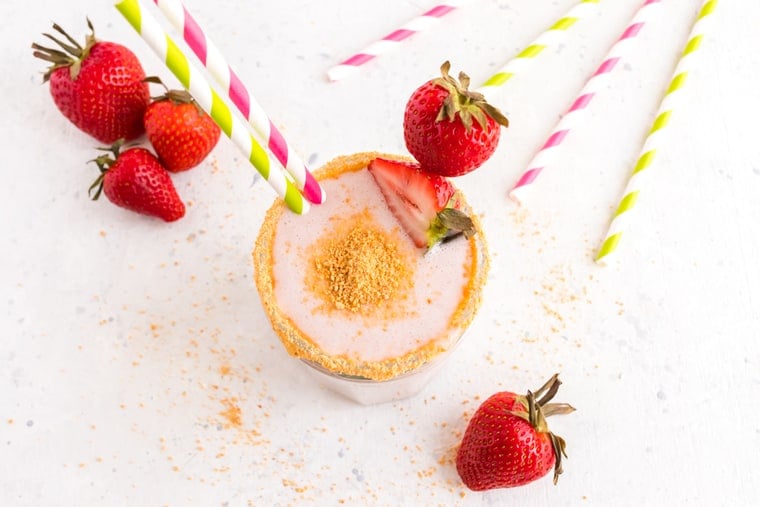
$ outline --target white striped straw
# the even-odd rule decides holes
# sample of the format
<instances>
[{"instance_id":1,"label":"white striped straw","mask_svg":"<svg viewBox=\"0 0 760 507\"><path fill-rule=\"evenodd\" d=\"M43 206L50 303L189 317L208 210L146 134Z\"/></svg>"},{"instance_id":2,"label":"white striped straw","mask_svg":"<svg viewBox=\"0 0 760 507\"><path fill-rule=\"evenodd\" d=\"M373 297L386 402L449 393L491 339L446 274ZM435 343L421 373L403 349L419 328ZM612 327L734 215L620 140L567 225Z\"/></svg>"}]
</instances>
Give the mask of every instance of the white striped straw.
<instances>
[{"instance_id":1,"label":"white striped straw","mask_svg":"<svg viewBox=\"0 0 760 507\"><path fill-rule=\"evenodd\" d=\"M208 82L201 71L191 62L148 10L137 0L123 0L116 3L116 7L149 46L191 94L201 108L205 110L276 192L280 195L291 210L300 214L304 213L309 209L309 205L295 185L278 166L272 164L266 152L253 137L248 124L238 119L227 104Z\"/></svg>"},{"instance_id":2,"label":"white striped straw","mask_svg":"<svg viewBox=\"0 0 760 507\"><path fill-rule=\"evenodd\" d=\"M327 71L329 81L337 81L354 72L359 67L378 56L396 47L401 42L415 34L427 30L444 16L464 4L466 0L449 0L435 6L377 41L373 42L362 50Z\"/></svg>"},{"instance_id":3,"label":"white striped straw","mask_svg":"<svg viewBox=\"0 0 760 507\"><path fill-rule=\"evenodd\" d=\"M559 46L570 28L574 26L579 20L587 16L595 10L600 0L582 0L575 5L562 17L553 23L551 27L541 34L529 45L487 79L478 89L479 93L487 94L487 90L501 86L535 60L545 49Z\"/></svg>"},{"instance_id":4,"label":"white striped straw","mask_svg":"<svg viewBox=\"0 0 760 507\"><path fill-rule=\"evenodd\" d=\"M695 20L683 52L675 67L671 79L660 104L654 121L641 148L640 153L624 192L595 260L602 265L606 265L612 254L616 252L622 236L628 225L632 210L635 206L640 192L645 185L645 180L651 177L651 167L658 149L662 146L662 134L669 123L676 102L683 94L682 90L690 71L694 68L695 55L701 44L710 15L717 7L717 0L707 0L703 4Z\"/></svg>"},{"instance_id":5,"label":"white striped straw","mask_svg":"<svg viewBox=\"0 0 760 507\"><path fill-rule=\"evenodd\" d=\"M661 0L646 0L636 12L632 20L611 48L596 71L592 74L567 112L563 115L553 131L533 158L528 165L528 169L521 176L510 192L510 197L522 203L525 193L534 183L545 167L555 160L559 149L572 128L579 124L593 99L605 86L610 74L628 52L651 13L653 5L659 4Z\"/></svg>"},{"instance_id":6,"label":"white striped straw","mask_svg":"<svg viewBox=\"0 0 760 507\"><path fill-rule=\"evenodd\" d=\"M249 90L243 83L227 61L186 7L181 0L153 0L168 21L183 37L185 41L220 87L224 89L234 105L262 138L270 151L294 179L297 185L307 199L316 204L322 203L325 199L324 191L297 154L289 145L281 133Z\"/></svg>"}]
</instances>

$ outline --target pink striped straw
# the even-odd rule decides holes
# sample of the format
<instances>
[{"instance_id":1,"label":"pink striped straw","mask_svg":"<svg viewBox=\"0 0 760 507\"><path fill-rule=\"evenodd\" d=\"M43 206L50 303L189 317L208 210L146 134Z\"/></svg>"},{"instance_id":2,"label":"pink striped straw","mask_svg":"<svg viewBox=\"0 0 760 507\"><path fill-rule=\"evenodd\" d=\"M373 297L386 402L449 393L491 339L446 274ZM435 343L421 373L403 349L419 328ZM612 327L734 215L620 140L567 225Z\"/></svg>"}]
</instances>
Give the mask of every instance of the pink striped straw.
<instances>
[{"instance_id":1,"label":"pink striped straw","mask_svg":"<svg viewBox=\"0 0 760 507\"><path fill-rule=\"evenodd\" d=\"M362 50L327 71L328 79L333 82L339 80L353 72L359 67L383 53L398 45L402 41L421 31L428 29L441 18L463 4L466 0L450 0L435 6L379 40L374 42Z\"/></svg>"},{"instance_id":2,"label":"pink striped straw","mask_svg":"<svg viewBox=\"0 0 760 507\"><path fill-rule=\"evenodd\" d=\"M608 52L602 63L590 77L569 109L562 117L551 134L527 166L530 168L524 172L511 190L509 195L518 202L522 202L524 193L535 181L544 169L553 159L558 149L572 129L577 124L597 93L603 88L604 83L631 47L637 36L645 24L653 4L659 4L661 0L646 0L642 6L638 9L630 23Z\"/></svg>"},{"instance_id":3,"label":"pink striped straw","mask_svg":"<svg viewBox=\"0 0 760 507\"><path fill-rule=\"evenodd\" d=\"M273 155L292 177L303 196L311 202L317 204L324 202L326 196L323 189L297 154L289 146L284 137L246 87L199 24L180 0L153 0L159 9L176 30L182 34L184 40L218 84L223 88L234 105L261 137Z\"/></svg>"}]
</instances>

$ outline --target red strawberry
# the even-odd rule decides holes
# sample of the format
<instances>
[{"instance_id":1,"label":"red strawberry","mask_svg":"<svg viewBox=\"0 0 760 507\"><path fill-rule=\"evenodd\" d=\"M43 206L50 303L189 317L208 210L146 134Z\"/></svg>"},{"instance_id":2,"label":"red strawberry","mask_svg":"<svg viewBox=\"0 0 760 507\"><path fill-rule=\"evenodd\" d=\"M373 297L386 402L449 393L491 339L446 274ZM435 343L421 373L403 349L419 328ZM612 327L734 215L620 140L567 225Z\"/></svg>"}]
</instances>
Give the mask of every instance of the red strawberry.
<instances>
[{"instance_id":1,"label":"red strawberry","mask_svg":"<svg viewBox=\"0 0 760 507\"><path fill-rule=\"evenodd\" d=\"M565 453L565 441L549 431L545 418L551 415L568 413L576 410L569 405L548 403L557 392L560 382L556 374L535 393L528 391L527 395L521 396L511 392L499 392L487 399L477 410L469 423L456 456L456 469L467 487L476 491L498 488L506 488L526 484L546 475L554 466L554 483L562 472L561 458Z\"/></svg>"},{"instance_id":2,"label":"red strawberry","mask_svg":"<svg viewBox=\"0 0 760 507\"><path fill-rule=\"evenodd\" d=\"M419 162L424 171L447 176L457 176L470 172L483 164L495 152L500 136L500 125L508 126L508 120L499 110L486 102L482 94L468 90L470 78L465 74L460 72L459 81L448 75L450 65L448 61L441 66L442 77L428 81L414 91L406 106L403 123L405 141L408 150Z\"/></svg>"},{"instance_id":3,"label":"red strawberry","mask_svg":"<svg viewBox=\"0 0 760 507\"><path fill-rule=\"evenodd\" d=\"M117 141L111 148L102 148L113 153L113 158L109 155L102 155L94 160L102 172L90 188L90 194L96 188L93 200L99 199L101 191L116 205L146 215L157 217L169 222L175 221L184 216L186 208L178 195L168 173L153 154L144 148L134 147L120 152L121 142Z\"/></svg>"},{"instance_id":4,"label":"red strawberry","mask_svg":"<svg viewBox=\"0 0 760 507\"><path fill-rule=\"evenodd\" d=\"M397 161L378 158L369 163L368 169L374 178L387 202L388 206L417 247L428 248L441 241L460 234L470 235L474 233L473 221L464 213L458 209L459 204L455 187L444 177L423 172L417 163Z\"/></svg>"},{"instance_id":5,"label":"red strawberry","mask_svg":"<svg viewBox=\"0 0 760 507\"><path fill-rule=\"evenodd\" d=\"M56 24L52 27L66 38L66 43L48 34L43 34L55 42L61 49L46 48L33 42L34 55L52 64L44 75L43 80L50 83L50 92L56 105L63 115L81 130L104 143L112 143L121 138L135 139L144 133L142 119L150 98L147 84L143 82L145 74L137 58L127 47L111 42L96 41L92 24L88 18L87 22L90 30L83 47L73 39Z\"/></svg>"},{"instance_id":6,"label":"red strawberry","mask_svg":"<svg viewBox=\"0 0 760 507\"><path fill-rule=\"evenodd\" d=\"M172 172L178 172L190 169L200 164L215 146L220 136L221 129L208 114L204 112L187 91L181 90L167 90L165 94L154 99L145 111L144 124L148 138L166 169ZM164 84L157 78L148 78L149 81Z\"/></svg>"}]
</instances>

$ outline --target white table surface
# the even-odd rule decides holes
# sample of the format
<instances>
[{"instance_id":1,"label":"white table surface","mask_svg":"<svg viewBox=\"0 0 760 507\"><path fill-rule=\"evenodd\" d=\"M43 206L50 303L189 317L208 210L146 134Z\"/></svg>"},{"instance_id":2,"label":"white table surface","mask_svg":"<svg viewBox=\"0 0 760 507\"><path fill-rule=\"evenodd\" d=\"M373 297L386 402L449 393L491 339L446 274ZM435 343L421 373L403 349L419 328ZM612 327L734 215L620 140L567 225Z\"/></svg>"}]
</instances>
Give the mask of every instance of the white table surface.
<instances>
[{"instance_id":1,"label":"white table surface","mask_svg":"<svg viewBox=\"0 0 760 507\"><path fill-rule=\"evenodd\" d=\"M633 51L565 142L560 161L547 169L522 207L505 194L638 7L640 0L602 1L597 14L578 23L559 50L548 52L489 97L512 119L496 154L483 168L457 180L482 215L494 259L484 307L444 373L414 399L371 407L358 406L321 389L283 350L267 323L254 287L249 256L263 213L275 197L225 137L202 167L173 178L189 209L185 218L170 226L88 198L97 143L68 124L54 107L30 47L55 20L81 39L89 15L100 38L124 43L139 55L147 72L175 81L109 2L2 1L2 185L0 189L3 264L0 270L0 505L572 505L754 505L760 484L760 262L760 145L757 141L760 3L747 0L721 1L641 198L613 265L601 268L592 261L700 3L696 0L665 0ZM405 152L401 124L406 97L447 59L480 83L571 7L574 0L476 0L339 83L326 82L328 67L432 6L435 2L275 1L186 2L300 154L317 166L336 155L367 150ZM451 454L477 404L495 391L535 388L556 371L565 382L557 399L574 404L578 412L549 421L554 431L567 439L569 457L557 487L547 478L518 489L471 493L460 483ZM229 408L239 408L240 425L231 424Z\"/></svg>"}]
</instances>

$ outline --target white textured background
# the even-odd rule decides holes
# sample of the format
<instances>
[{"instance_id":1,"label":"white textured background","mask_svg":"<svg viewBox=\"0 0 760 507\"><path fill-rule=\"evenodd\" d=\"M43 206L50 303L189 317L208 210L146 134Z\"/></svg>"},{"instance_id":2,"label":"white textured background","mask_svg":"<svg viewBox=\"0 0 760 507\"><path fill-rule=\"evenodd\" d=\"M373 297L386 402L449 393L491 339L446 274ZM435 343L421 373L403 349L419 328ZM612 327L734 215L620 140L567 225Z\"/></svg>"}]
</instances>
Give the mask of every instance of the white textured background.
<instances>
[{"instance_id":1,"label":"white textured background","mask_svg":"<svg viewBox=\"0 0 760 507\"><path fill-rule=\"evenodd\" d=\"M273 195L224 137L205 165L173 179L189 210L180 222L166 225L87 198L97 143L68 124L56 110L40 77L45 65L32 57L30 46L55 20L81 39L88 14L101 38L126 44L140 56L148 73L173 80L109 2L9 0L1 3L2 182L0 196L0 505L597 505L754 505L760 482L757 454L760 447L760 145L757 141L760 3L746 0L722 0L656 161L615 264L603 269L592 261L700 3L696 0L664 0L659 16L647 25L631 58L614 72L609 89L595 99L586 120L565 140L562 161L545 171L522 209L505 194L639 5L639 0L608 0L570 32L566 42L489 96L512 120L496 154L482 169L458 180L484 218L494 260L484 308L445 372L415 399L363 408L321 390L283 351L267 324L252 281L248 254ZM415 87L434 75L444 58L480 83L571 7L574 0L476 0L339 83L328 84L324 73L329 67L433 5L434 1L186 1L302 157L318 165L336 155L365 150L404 151L401 122L405 100ZM550 421L553 430L567 439L569 457L557 487L548 477L520 489L473 493L461 486L452 462L452 450L477 404L495 391L535 388L557 370L565 382L557 400L573 403L579 411ZM223 412L238 407L242 424L234 426Z\"/></svg>"}]
</instances>

